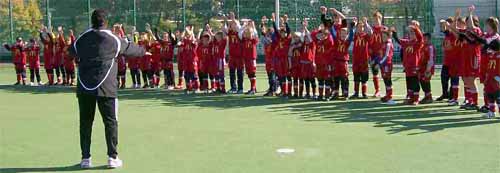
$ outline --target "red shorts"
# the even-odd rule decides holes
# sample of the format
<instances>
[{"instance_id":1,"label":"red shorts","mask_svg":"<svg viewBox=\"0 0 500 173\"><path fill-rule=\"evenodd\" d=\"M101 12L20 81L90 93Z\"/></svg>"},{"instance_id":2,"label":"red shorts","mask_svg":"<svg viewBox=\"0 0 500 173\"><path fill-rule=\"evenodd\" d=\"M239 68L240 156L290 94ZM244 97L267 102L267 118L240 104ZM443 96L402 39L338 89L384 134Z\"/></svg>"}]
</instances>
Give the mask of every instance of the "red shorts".
<instances>
[{"instance_id":1,"label":"red shorts","mask_svg":"<svg viewBox=\"0 0 500 173\"><path fill-rule=\"evenodd\" d=\"M304 79L310 79L315 77L315 68L313 64L311 63L306 64L302 63L304 64L300 64L300 77Z\"/></svg>"},{"instance_id":2,"label":"red shorts","mask_svg":"<svg viewBox=\"0 0 500 173\"><path fill-rule=\"evenodd\" d=\"M37 63L30 63L29 68L32 69L40 69L40 63L39 62Z\"/></svg>"},{"instance_id":3,"label":"red shorts","mask_svg":"<svg viewBox=\"0 0 500 173\"><path fill-rule=\"evenodd\" d=\"M295 64L297 65L293 65L290 71L291 72L291 76L294 78L300 78L301 76L301 71L300 64Z\"/></svg>"},{"instance_id":4,"label":"red shorts","mask_svg":"<svg viewBox=\"0 0 500 173\"><path fill-rule=\"evenodd\" d=\"M419 72L418 67L404 67L405 69L405 73L406 77L418 77Z\"/></svg>"},{"instance_id":5,"label":"red shorts","mask_svg":"<svg viewBox=\"0 0 500 173\"><path fill-rule=\"evenodd\" d=\"M348 77L349 73L348 66L348 62L346 61L335 61L333 65L334 65L333 74L331 74L335 77Z\"/></svg>"},{"instance_id":6,"label":"red shorts","mask_svg":"<svg viewBox=\"0 0 500 173\"><path fill-rule=\"evenodd\" d=\"M64 54L62 53L57 53L55 57L54 56L55 60L55 62L54 60L52 65L54 65L54 67L58 67L63 66L64 56Z\"/></svg>"},{"instance_id":7,"label":"red shorts","mask_svg":"<svg viewBox=\"0 0 500 173\"><path fill-rule=\"evenodd\" d=\"M234 69L243 69L245 65L244 59L240 57L233 56L229 58L229 68Z\"/></svg>"},{"instance_id":8,"label":"red shorts","mask_svg":"<svg viewBox=\"0 0 500 173\"><path fill-rule=\"evenodd\" d=\"M52 69L53 67L52 58L52 54L50 53L44 53L44 68L47 69Z\"/></svg>"},{"instance_id":9,"label":"red shorts","mask_svg":"<svg viewBox=\"0 0 500 173\"><path fill-rule=\"evenodd\" d=\"M195 74L198 72L198 63L195 61L191 61L193 62L184 62L183 64L185 73L186 72L196 73Z\"/></svg>"},{"instance_id":10,"label":"red shorts","mask_svg":"<svg viewBox=\"0 0 500 173\"><path fill-rule=\"evenodd\" d=\"M14 63L16 71L17 70L22 70L26 69L26 65L21 63Z\"/></svg>"},{"instance_id":11,"label":"red shorts","mask_svg":"<svg viewBox=\"0 0 500 173\"><path fill-rule=\"evenodd\" d=\"M382 78L390 79L392 76L393 64L384 64L386 65L381 65L380 68L382 76Z\"/></svg>"},{"instance_id":12,"label":"red shorts","mask_svg":"<svg viewBox=\"0 0 500 173\"><path fill-rule=\"evenodd\" d=\"M468 77L477 77L479 76L480 66L480 57L475 57L471 58L465 58L463 62L463 66L461 76Z\"/></svg>"},{"instance_id":13,"label":"red shorts","mask_svg":"<svg viewBox=\"0 0 500 173\"><path fill-rule=\"evenodd\" d=\"M166 70L173 70L173 61L167 61L162 63L162 68Z\"/></svg>"},{"instance_id":14,"label":"red shorts","mask_svg":"<svg viewBox=\"0 0 500 173\"><path fill-rule=\"evenodd\" d=\"M153 71L158 72L156 71L161 71L162 67L161 63L159 62L153 62L152 64L151 62L151 67Z\"/></svg>"},{"instance_id":15,"label":"red shorts","mask_svg":"<svg viewBox=\"0 0 500 173\"><path fill-rule=\"evenodd\" d=\"M278 76L282 77L289 76L290 74L290 70L288 66L288 59L286 58L284 59L279 59L275 65L275 69Z\"/></svg>"},{"instance_id":16,"label":"red shorts","mask_svg":"<svg viewBox=\"0 0 500 173\"><path fill-rule=\"evenodd\" d=\"M316 77L319 79L324 79L322 80L326 79L331 78L331 65L323 64L317 64L316 69Z\"/></svg>"},{"instance_id":17,"label":"red shorts","mask_svg":"<svg viewBox=\"0 0 500 173\"><path fill-rule=\"evenodd\" d=\"M494 77L490 77L492 78L486 78L484 82L484 91L487 93L493 93L499 90L500 90L500 86L499 82L494 79Z\"/></svg>"},{"instance_id":18,"label":"red shorts","mask_svg":"<svg viewBox=\"0 0 500 173\"><path fill-rule=\"evenodd\" d=\"M252 58L248 58L246 59L245 60L245 69L247 74L255 74L257 69L256 66L257 66L256 61L256 59Z\"/></svg>"},{"instance_id":19,"label":"red shorts","mask_svg":"<svg viewBox=\"0 0 500 173\"><path fill-rule=\"evenodd\" d=\"M448 66L449 68L449 72L448 72L450 77L458 77L460 74L460 70L458 69L460 69L459 65L455 64Z\"/></svg>"},{"instance_id":20,"label":"red shorts","mask_svg":"<svg viewBox=\"0 0 500 173\"><path fill-rule=\"evenodd\" d=\"M366 63L353 63L352 69L353 71L353 73L365 73L369 71L369 66L368 62L364 62Z\"/></svg>"}]
</instances>

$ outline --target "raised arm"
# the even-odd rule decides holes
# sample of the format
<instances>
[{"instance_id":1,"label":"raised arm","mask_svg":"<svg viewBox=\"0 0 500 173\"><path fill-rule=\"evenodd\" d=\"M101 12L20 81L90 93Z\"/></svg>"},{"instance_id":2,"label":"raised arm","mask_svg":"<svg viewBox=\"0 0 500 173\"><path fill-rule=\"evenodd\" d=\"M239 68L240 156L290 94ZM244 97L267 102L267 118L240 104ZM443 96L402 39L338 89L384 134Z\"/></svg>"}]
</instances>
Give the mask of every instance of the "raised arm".
<instances>
[{"instance_id":1,"label":"raised arm","mask_svg":"<svg viewBox=\"0 0 500 173\"><path fill-rule=\"evenodd\" d=\"M156 28L154 28L154 35L157 39L159 42L163 42L165 40L162 40L162 36L161 38L158 33L158 29Z\"/></svg>"},{"instance_id":2,"label":"raised arm","mask_svg":"<svg viewBox=\"0 0 500 173\"><path fill-rule=\"evenodd\" d=\"M121 46L120 50L121 50L120 54L121 54L128 58L139 57L141 57L147 54L148 54L143 47L140 46L136 44L122 39L121 42Z\"/></svg>"},{"instance_id":3,"label":"raised arm","mask_svg":"<svg viewBox=\"0 0 500 173\"><path fill-rule=\"evenodd\" d=\"M331 8L329 9L332 13L333 14L338 17L342 20L346 18L345 15L336 9L335 8Z\"/></svg>"},{"instance_id":4,"label":"raised arm","mask_svg":"<svg viewBox=\"0 0 500 173\"><path fill-rule=\"evenodd\" d=\"M474 21L473 18L474 17L473 14L475 10L475 6L473 5L468 8L469 14L469 20L467 24L467 28L470 29L474 29L475 27Z\"/></svg>"}]
</instances>

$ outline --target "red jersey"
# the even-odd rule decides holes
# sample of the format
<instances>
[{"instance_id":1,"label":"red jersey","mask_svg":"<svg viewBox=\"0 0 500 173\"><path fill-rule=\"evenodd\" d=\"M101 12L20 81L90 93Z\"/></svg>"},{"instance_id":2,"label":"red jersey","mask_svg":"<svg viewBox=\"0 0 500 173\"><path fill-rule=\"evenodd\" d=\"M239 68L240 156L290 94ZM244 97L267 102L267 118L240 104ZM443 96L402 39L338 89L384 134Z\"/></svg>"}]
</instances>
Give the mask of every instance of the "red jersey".
<instances>
[{"instance_id":1,"label":"red jersey","mask_svg":"<svg viewBox=\"0 0 500 173\"><path fill-rule=\"evenodd\" d=\"M238 32L234 31L229 31L227 35L228 35L229 43L229 54L230 58L234 58L232 57L238 58L241 54L241 45L240 39L238 35Z\"/></svg>"},{"instance_id":2,"label":"red jersey","mask_svg":"<svg viewBox=\"0 0 500 173\"><path fill-rule=\"evenodd\" d=\"M443 65L448 66L452 64L453 63L453 59L451 58L456 58L456 52L457 52L456 48L457 40L454 34L450 33L446 33L446 34L442 43L443 51L444 54L443 58Z\"/></svg>"},{"instance_id":3,"label":"red jersey","mask_svg":"<svg viewBox=\"0 0 500 173\"><path fill-rule=\"evenodd\" d=\"M144 70L149 70L151 67L152 60L150 59L152 58L151 55L143 55L145 56L141 57L140 64L141 69ZM138 44L139 45L143 47L146 51L149 51L150 46L148 45L149 44L143 41L139 41Z\"/></svg>"},{"instance_id":4,"label":"red jersey","mask_svg":"<svg viewBox=\"0 0 500 173\"><path fill-rule=\"evenodd\" d=\"M160 54L160 58L162 62L164 62L173 61L174 57L174 46L176 46L171 43L173 42L169 42L163 41L162 43L161 41Z\"/></svg>"},{"instance_id":5,"label":"red jersey","mask_svg":"<svg viewBox=\"0 0 500 173\"><path fill-rule=\"evenodd\" d=\"M370 38L370 44L369 46L372 57L373 56L381 57L383 54L385 50L383 49L385 42L385 40L383 40L383 29L386 28L385 26L381 25L376 25L372 27L373 31L373 32Z\"/></svg>"},{"instance_id":6,"label":"red jersey","mask_svg":"<svg viewBox=\"0 0 500 173\"><path fill-rule=\"evenodd\" d=\"M316 31L312 33L312 38L314 41L316 45L315 58L316 64L324 65L329 64L332 51L334 44L333 38L329 33L326 39L322 40L317 39L317 37L318 31Z\"/></svg>"},{"instance_id":7,"label":"red jersey","mask_svg":"<svg viewBox=\"0 0 500 173\"><path fill-rule=\"evenodd\" d=\"M384 62L384 64L392 64L393 55L394 51L394 47L392 41L393 40L388 40L390 41L386 41L382 48L384 50L384 54L381 56L386 58Z\"/></svg>"},{"instance_id":8,"label":"red jersey","mask_svg":"<svg viewBox=\"0 0 500 173\"><path fill-rule=\"evenodd\" d=\"M227 39L225 38L219 41L214 40L213 45L213 56L218 59L225 59L226 53Z\"/></svg>"},{"instance_id":9,"label":"red jersey","mask_svg":"<svg viewBox=\"0 0 500 173\"><path fill-rule=\"evenodd\" d=\"M46 39L47 38L43 37L43 33L40 33L40 37L43 44L44 49L43 54L45 68L52 68L54 52L54 43L53 43L51 34L47 34L47 36L50 38Z\"/></svg>"},{"instance_id":10,"label":"red jersey","mask_svg":"<svg viewBox=\"0 0 500 173\"><path fill-rule=\"evenodd\" d=\"M201 43L199 43L197 47L196 52L197 53L200 66L200 67L204 67L205 65L209 65L209 63L212 59L212 46L210 43L206 45L204 45Z\"/></svg>"},{"instance_id":11,"label":"red jersey","mask_svg":"<svg viewBox=\"0 0 500 173\"><path fill-rule=\"evenodd\" d=\"M193 40L189 40L185 39L183 41L182 52L183 56L182 57L184 62L190 63L197 62L198 62L197 47Z\"/></svg>"},{"instance_id":12,"label":"red jersey","mask_svg":"<svg viewBox=\"0 0 500 173\"><path fill-rule=\"evenodd\" d=\"M337 60L345 61L349 61L349 52L348 50L351 42L352 41L348 40L335 39L335 45L333 51L334 59Z\"/></svg>"},{"instance_id":13,"label":"red jersey","mask_svg":"<svg viewBox=\"0 0 500 173\"><path fill-rule=\"evenodd\" d=\"M259 42L257 38L250 39L244 38L242 40L242 44L241 57L245 58L246 59L256 59L257 57L257 46L258 42Z\"/></svg>"},{"instance_id":14,"label":"red jersey","mask_svg":"<svg viewBox=\"0 0 500 173\"><path fill-rule=\"evenodd\" d=\"M353 52L353 64L363 64L368 62L369 56L369 45L370 35L366 33L359 33L359 32L355 34L354 39L354 44L352 54Z\"/></svg>"},{"instance_id":15,"label":"red jersey","mask_svg":"<svg viewBox=\"0 0 500 173\"><path fill-rule=\"evenodd\" d=\"M434 73L435 59L435 49L434 45L430 44L432 45L425 45L423 49L422 50L422 55L421 59L419 63L419 67L421 72L426 72L428 67L426 66L431 65L430 70L431 73Z\"/></svg>"},{"instance_id":16,"label":"red jersey","mask_svg":"<svg viewBox=\"0 0 500 173\"><path fill-rule=\"evenodd\" d=\"M487 54L486 52L486 57L483 58L483 61L487 61L487 66L484 70L485 80L484 79L485 88L484 88L487 93L491 93L500 90L500 85L498 81L496 81L495 77L499 76L500 78L500 54L497 52L493 52L495 51L488 50Z\"/></svg>"},{"instance_id":17,"label":"red jersey","mask_svg":"<svg viewBox=\"0 0 500 173\"><path fill-rule=\"evenodd\" d=\"M406 68L413 68L418 67L420 58L421 58L421 50L423 47L423 35L420 29L414 29L415 35L416 35L416 39L411 40L407 39L400 39L400 43L403 48L404 48L403 59L403 66Z\"/></svg>"},{"instance_id":18,"label":"red jersey","mask_svg":"<svg viewBox=\"0 0 500 173\"><path fill-rule=\"evenodd\" d=\"M156 64L160 63L161 59L161 44L157 41L153 41L153 44L152 42L149 48L151 52L152 56L151 54L151 62Z\"/></svg>"},{"instance_id":19,"label":"red jersey","mask_svg":"<svg viewBox=\"0 0 500 173\"><path fill-rule=\"evenodd\" d=\"M7 46L8 48L12 53L13 63L16 64L25 65L26 63L26 51L23 43L16 43L11 46Z\"/></svg>"},{"instance_id":20,"label":"red jersey","mask_svg":"<svg viewBox=\"0 0 500 173\"><path fill-rule=\"evenodd\" d=\"M275 34L277 35L277 39L276 43L277 43L275 51L275 57L277 57L279 59L284 59L288 58L288 53L291 41L291 37L281 37L280 34Z\"/></svg>"},{"instance_id":21,"label":"red jersey","mask_svg":"<svg viewBox=\"0 0 500 173\"><path fill-rule=\"evenodd\" d=\"M465 58L478 58L478 62L479 60L480 62L481 52L482 45L479 43L472 44L468 43L469 44L465 44L465 49L463 50L464 52ZM482 30L481 32L480 28L474 28L473 32L480 36L482 35Z\"/></svg>"},{"instance_id":22,"label":"red jersey","mask_svg":"<svg viewBox=\"0 0 500 173\"><path fill-rule=\"evenodd\" d=\"M39 55L40 51L40 46L36 43L34 44L33 44L29 47L28 47L27 51L29 63L30 68L39 68L40 66L40 59Z\"/></svg>"},{"instance_id":23,"label":"red jersey","mask_svg":"<svg viewBox=\"0 0 500 173\"><path fill-rule=\"evenodd\" d=\"M301 52L300 63L305 64L314 63L315 61L315 53L316 47L315 42L312 42L308 43L304 42Z\"/></svg>"},{"instance_id":24,"label":"red jersey","mask_svg":"<svg viewBox=\"0 0 500 173\"><path fill-rule=\"evenodd\" d=\"M126 66L127 68L126 64L126 60L124 56L120 55L117 57L118 65L118 71L126 71Z\"/></svg>"},{"instance_id":25,"label":"red jersey","mask_svg":"<svg viewBox=\"0 0 500 173\"><path fill-rule=\"evenodd\" d=\"M60 64L62 63L62 59L64 59L65 54L66 42L64 38L64 36L60 35L59 35L57 40L56 47L56 63L57 61L59 65Z\"/></svg>"}]
</instances>

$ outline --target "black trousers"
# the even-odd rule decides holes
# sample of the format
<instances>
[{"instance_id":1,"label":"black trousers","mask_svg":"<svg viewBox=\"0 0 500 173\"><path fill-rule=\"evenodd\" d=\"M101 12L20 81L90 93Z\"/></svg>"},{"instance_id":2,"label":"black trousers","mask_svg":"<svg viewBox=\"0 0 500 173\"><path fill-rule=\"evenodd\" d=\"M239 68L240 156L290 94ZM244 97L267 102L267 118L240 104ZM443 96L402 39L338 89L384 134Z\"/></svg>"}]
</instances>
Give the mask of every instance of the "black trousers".
<instances>
[{"instance_id":1,"label":"black trousers","mask_svg":"<svg viewBox=\"0 0 500 173\"><path fill-rule=\"evenodd\" d=\"M84 94L78 94L78 100L80 112L80 143L82 158L90 158L90 149L91 143L92 127L94 119L96 107L96 103L102 116L103 121L105 128L105 135L107 147L107 153L109 157L116 158L117 154L118 134L118 125L117 118L118 102L116 98L100 97L92 95Z\"/></svg>"}]
</instances>

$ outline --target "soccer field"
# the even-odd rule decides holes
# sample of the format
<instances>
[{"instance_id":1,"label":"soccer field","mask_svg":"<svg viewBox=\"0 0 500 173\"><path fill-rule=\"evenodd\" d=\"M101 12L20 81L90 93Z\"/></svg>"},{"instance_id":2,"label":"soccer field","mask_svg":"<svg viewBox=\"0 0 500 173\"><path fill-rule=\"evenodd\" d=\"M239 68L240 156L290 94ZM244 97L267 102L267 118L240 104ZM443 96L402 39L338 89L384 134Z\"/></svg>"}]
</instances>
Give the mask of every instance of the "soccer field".
<instances>
[{"instance_id":1,"label":"soccer field","mask_svg":"<svg viewBox=\"0 0 500 173\"><path fill-rule=\"evenodd\" d=\"M94 169L83 171L79 169L80 156L78 128L78 111L74 88L11 86L15 79L11 65L1 64L0 69L0 144L0 173L48 172L118 172L141 173L167 172L172 173L325 173L339 172L348 173L445 173L500 173L500 119L483 120L477 112L460 110L456 107L449 107L444 103L414 106L395 105L391 106L379 104L378 99L320 102L305 100L286 100L275 97L261 97L267 85L266 74L259 65L258 82L259 94L255 96L233 95L185 95L181 92L169 92L160 89L136 90L127 89L119 91L119 157L124 160L124 168L104 171L107 157L102 120L97 112L94 124L92 151ZM395 70L394 86L399 104L405 93L404 79L400 70ZM433 79L434 96L440 96L439 75ZM292 148L296 152L289 154L280 154L275 151L281 148ZM45 73L41 78L46 79Z\"/></svg>"}]
</instances>

